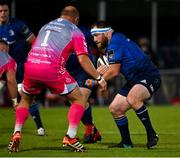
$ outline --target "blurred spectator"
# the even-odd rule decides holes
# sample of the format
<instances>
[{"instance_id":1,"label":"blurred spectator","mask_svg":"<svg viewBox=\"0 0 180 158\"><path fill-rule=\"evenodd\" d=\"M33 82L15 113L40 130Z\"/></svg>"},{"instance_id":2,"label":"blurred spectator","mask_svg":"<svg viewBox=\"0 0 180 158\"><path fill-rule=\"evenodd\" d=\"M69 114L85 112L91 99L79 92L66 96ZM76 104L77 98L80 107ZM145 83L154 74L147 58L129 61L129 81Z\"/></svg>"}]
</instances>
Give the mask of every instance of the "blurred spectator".
<instances>
[{"instance_id":1,"label":"blurred spectator","mask_svg":"<svg viewBox=\"0 0 180 158\"><path fill-rule=\"evenodd\" d=\"M172 40L166 39L161 41L160 43L159 50L159 54L162 61L161 67L165 69L180 68L180 38L179 40L178 36L176 40Z\"/></svg>"},{"instance_id":2,"label":"blurred spectator","mask_svg":"<svg viewBox=\"0 0 180 158\"><path fill-rule=\"evenodd\" d=\"M158 66L157 58L155 53L152 49L149 38L144 36L140 37L139 37L137 41L142 50L147 54L155 65Z\"/></svg>"},{"instance_id":3,"label":"blurred spectator","mask_svg":"<svg viewBox=\"0 0 180 158\"><path fill-rule=\"evenodd\" d=\"M176 54L175 60L176 64L176 68L180 68L180 36L178 36L176 42L176 52L175 56Z\"/></svg>"}]
</instances>

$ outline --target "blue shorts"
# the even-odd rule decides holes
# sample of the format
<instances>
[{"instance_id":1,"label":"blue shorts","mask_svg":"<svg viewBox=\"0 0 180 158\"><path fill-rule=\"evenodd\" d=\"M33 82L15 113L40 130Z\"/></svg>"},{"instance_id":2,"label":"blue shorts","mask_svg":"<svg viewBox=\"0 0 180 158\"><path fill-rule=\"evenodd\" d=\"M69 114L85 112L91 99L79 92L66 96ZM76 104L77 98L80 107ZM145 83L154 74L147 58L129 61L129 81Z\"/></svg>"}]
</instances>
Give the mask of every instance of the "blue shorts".
<instances>
[{"instance_id":1,"label":"blue shorts","mask_svg":"<svg viewBox=\"0 0 180 158\"><path fill-rule=\"evenodd\" d=\"M120 89L119 94L125 96L127 96L129 92L132 88L134 85L139 84L140 84L146 87L148 90L151 96L158 90L161 84L161 79L159 75L154 75L152 76L145 74L142 73L142 74L137 75L134 79L133 81L128 81L130 82L126 81L128 82Z\"/></svg>"}]
</instances>

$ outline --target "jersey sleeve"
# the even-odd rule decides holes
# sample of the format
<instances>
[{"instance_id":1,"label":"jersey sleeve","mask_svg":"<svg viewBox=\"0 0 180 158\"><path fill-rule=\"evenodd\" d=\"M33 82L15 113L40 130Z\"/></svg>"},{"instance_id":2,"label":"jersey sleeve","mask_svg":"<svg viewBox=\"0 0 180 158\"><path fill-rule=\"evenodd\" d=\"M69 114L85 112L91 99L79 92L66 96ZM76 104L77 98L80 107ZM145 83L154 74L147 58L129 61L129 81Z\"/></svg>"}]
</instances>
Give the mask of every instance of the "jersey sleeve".
<instances>
[{"instance_id":1,"label":"jersey sleeve","mask_svg":"<svg viewBox=\"0 0 180 158\"><path fill-rule=\"evenodd\" d=\"M16 31L26 40L33 34L31 30L29 28L23 21L19 20L18 19L16 26L17 31L16 29Z\"/></svg>"},{"instance_id":2,"label":"jersey sleeve","mask_svg":"<svg viewBox=\"0 0 180 158\"><path fill-rule=\"evenodd\" d=\"M112 64L121 63L123 56L123 49L117 48L113 49L108 49L106 53L107 59L108 57L109 64Z\"/></svg>"},{"instance_id":3,"label":"jersey sleeve","mask_svg":"<svg viewBox=\"0 0 180 158\"><path fill-rule=\"evenodd\" d=\"M7 64L6 68L6 72L11 70L15 72L16 72L17 66L15 60L12 59L11 58Z\"/></svg>"},{"instance_id":4,"label":"jersey sleeve","mask_svg":"<svg viewBox=\"0 0 180 158\"><path fill-rule=\"evenodd\" d=\"M84 35L80 32L75 32L73 35L73 39L72 37L74 52L77 54L75 55L79 55L83 54L88 55L87 45Z\"/></svg>"}]
</instances>

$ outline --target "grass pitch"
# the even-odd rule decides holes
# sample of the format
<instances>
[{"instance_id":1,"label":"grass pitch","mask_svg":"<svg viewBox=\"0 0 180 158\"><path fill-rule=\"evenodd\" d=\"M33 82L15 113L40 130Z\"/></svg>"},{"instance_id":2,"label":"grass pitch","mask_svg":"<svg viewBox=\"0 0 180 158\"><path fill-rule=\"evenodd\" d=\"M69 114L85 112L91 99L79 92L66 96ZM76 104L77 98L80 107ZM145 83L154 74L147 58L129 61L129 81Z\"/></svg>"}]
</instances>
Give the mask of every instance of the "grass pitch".
<instances>
[{"instance_id":1,"label":"grass pitch","mask_svg":"<svg viewBox=\"0 0 180 158\"><path fill-rule=\"evenodd\" d=\"M131 109L127 114L129 121L129 125L131 133L131 137L135 148L129 149L121 149L119 148L109 149L107 145L111 145L120 141L120 137L119 133L110 113L109 112L107 107L93 107L93 111L94 121L97 127L100 131L103 137L102 141L94 144L87 144L83 145L87 148L87 151L83 153L75 153L67 147L62 147L62 140L66 132L68 124L67 117L68 107L50 108L48 109L40 108L41 115L46 131L46 136L37 136L35 124L30 116L23 129L22 140L20 146L20 151L17 153L8 154L7 148L11 135L13 131L15 112L11 109L0 109L0 157L40 157L44 156L49 157L180 157L180 106L173 107L169 105L163 106L157 105L159 106L149 106L149 112L154 127L159 135L159 142L157 148L148 150L146 147L146 137L145 130L143 126L138 119L133 111ZM78 136L82 142L84 132L84 128L82 124L81 124L78 131Z\"/></svg>"}]
</instances>

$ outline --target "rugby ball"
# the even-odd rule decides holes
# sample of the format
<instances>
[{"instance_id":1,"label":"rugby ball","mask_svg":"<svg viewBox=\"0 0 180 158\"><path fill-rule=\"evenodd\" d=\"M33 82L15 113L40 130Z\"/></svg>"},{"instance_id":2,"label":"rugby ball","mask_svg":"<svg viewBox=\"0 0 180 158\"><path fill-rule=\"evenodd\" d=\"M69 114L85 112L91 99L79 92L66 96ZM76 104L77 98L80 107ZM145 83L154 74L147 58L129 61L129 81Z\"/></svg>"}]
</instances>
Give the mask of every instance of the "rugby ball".
<instances>
[{"instance_id":1,"label":"rugby ball","mask_svg":"<svg viewBox=\"0 0 180 158\"><path fill-rule=\"evenodd\" d=\"M100 67L101 65L105 65L109 66L109 63L107 57L103 55L104 56L99 57L97 61L97 67Z\"/></svg>"}]
</instances>

